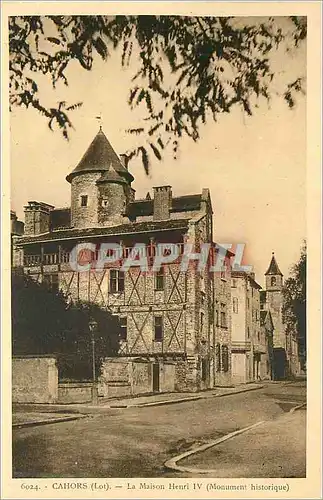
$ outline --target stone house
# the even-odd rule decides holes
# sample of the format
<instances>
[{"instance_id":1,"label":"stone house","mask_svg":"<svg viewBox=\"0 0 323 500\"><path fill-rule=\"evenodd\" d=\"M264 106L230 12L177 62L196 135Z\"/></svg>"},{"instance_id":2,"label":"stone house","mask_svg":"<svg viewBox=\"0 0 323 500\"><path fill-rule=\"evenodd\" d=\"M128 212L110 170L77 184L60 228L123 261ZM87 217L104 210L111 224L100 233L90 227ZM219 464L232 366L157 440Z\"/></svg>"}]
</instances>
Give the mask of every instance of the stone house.
<instances>
[{"instance_id":1,"label":"stone house","mask_svg":"<svg viewBox=\"0 0 323 500\"><path fill-rule=\"evenodd\" d=\"M296 336L291 333L287 333L283 320L282 314L283 298L283 275L280 270L273 252L269 266L265 274L265 290L261 291L261 310L270 311L272 318L274 330L273 335L273 378L277 380L286 378L291 375L293 376L298 374L300 370L300 366L298 352L298 345Z\"/></svg>"},{"instance_id":2,"label":"stone house","mask_svg":"<svg viewBox=\"0 0 323 500\"><path fill-rule=\"evenodd\" d=\"M232 381L235 383L245 383L258 380L269 379L271 374L270 359L270 336L272 333L270 330L270 315L268 315L268 321L261 325L260 308L260 292L261 286L256 282L253 274L237 271L232 271L231 280L232 325L231 330L232 348Z\"/></svg>"},{"instance_id":3,"label":"stone house","mask_svg":"<svg viewBox=\"0 0 323 500\"><path fill-rule=\"evenodd\" d=\"M211 272L208 265L200 271L197 260L189 260L188 270L183 272L181 266L186 246L190 244L193 252L198 253L202 244L209 244L211 250L208 262L213 259L219 248L213 240L213 213L209 190L204 188L201 193L173 197L171 185L153 187L153 197L149 193L145 199L136 199L132 183L134 179L128 168L125 157L117 155L101 128L75 169L66 178L71 186L71 207L57 208L45 202L29 201L25 208L25 230L23 235L14 237L13 265L24 269L33 279L49 283L53 289L60 290L75 301L82 300L96 303L119 317L122 333L119 357L104 361L100 382L100 393L107 396L157 391L197 391L228 383L231 378L231 277L230 252L226 254L224 267L220 274ZM107 262L99 270L96 265L102 243L117 245L121 248L120 261L132 256L135 244L138 259L146 259L150 267L145 271L134 264L125 271L120 269L120 263L109 261L110 249L105 254ZM81 269L71 266L71 254L81 245L90 250L92 262ZM152 271L150 266L162 246L164 261L158 272ZM167 262L168 245L177 245L178 257L174 260Z\"/></svg>"}]
</instances>

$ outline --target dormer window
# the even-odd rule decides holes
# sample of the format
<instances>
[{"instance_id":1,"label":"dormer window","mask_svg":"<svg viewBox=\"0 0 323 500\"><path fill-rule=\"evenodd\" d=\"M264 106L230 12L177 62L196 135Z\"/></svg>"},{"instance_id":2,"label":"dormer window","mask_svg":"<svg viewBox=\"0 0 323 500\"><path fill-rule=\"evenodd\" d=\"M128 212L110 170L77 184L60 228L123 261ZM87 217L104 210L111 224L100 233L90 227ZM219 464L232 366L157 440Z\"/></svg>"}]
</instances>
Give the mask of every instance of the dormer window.
<instances>
[{"instance_id":1,"label":"dormer window","mask_svg":"<svg viewBox=\"0 0 323 500\"><path fill-rule=\"evenodd\" d=\"M86 195L81 195L81 207L87 207L88 203L88 196Z\"/></svg>"}]
</instances>

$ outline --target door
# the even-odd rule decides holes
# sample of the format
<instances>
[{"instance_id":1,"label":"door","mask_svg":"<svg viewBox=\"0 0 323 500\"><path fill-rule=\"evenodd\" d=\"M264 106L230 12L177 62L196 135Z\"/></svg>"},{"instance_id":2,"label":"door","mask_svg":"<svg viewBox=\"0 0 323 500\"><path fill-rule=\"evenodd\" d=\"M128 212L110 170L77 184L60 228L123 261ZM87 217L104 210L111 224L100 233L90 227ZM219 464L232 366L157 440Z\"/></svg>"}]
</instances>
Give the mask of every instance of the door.
<instances>
[{"instance_id":1,"label":"door","mask_svg":"<svg viewBox=\"0 0 323 500\"><path fill-rule=\"evenodd\" d=\"M153 364L153 392L159 392L160 388L159 377L159 364Z\"/></svg>"}]
</instances>

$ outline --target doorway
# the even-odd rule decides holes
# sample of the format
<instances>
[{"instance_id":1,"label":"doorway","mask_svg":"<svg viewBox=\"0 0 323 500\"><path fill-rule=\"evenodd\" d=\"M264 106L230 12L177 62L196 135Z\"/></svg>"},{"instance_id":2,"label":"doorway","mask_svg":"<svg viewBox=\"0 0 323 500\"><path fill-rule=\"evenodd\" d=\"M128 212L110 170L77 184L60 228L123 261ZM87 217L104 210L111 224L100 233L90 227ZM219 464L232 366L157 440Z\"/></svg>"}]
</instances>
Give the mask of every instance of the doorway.
<instances>
[{"instance_id":1,"label":"doorway","mask_svg":"<svg viewBox=\"0 0 323 500\"><path fill-rule=\"evenodd\" d=\"M154 363L153 366L152 376L153 388L153 392L159 392L160 390L160 379L159 375L160 375L159 365L158 363Z\"/></svg>"}]
</instances>

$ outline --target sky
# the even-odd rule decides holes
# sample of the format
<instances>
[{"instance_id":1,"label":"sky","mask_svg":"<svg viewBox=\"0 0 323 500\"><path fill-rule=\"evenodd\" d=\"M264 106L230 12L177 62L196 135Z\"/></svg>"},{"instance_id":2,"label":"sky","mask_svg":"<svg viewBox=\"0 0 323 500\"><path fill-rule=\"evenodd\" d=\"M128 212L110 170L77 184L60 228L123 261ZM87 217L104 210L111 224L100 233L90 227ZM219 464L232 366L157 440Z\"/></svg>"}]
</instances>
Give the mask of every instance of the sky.
<instances>
[{"instance_id":1,"label":"sky","mask_svg":"<svg viewBox=\"0 0 323 500\"><path fill-rule=\"evenodd\" d=\"M150 175L146 175L140 161L131 162L130 169L135 178L136 197L141 198L156 185L171 184L174 196L201 192L206 187L210 189L214 215L214 239L220 243L245 243L245 262L253 266L258 282L263 286L263 275L269 264L273 250L283 275L288 276L291 265L298 259L302 242L306 234L306 97L300 94L294 109L290 109L282 98L274 95L270 104L261 101L253 116L247 117L239 108L218 118L217 122L209 121L201 129L201 139L196 143L188 139L181 140L179 157L175 161L169 153L161 161L153 160ZM16 211L19 218L23 220L23 208L29 200L44 201L59 207L70 206L70 185L64 178L76 165L98 131L98 122L95 117L101 114L103 130L117 153L121 154L135 145L137 139L124 131L139 124L140 115L129 108L127 101L133 68L121 69L119 56L115 54L106 62L96 60L92 71L86 72L75 64L67 72L69 87L61 86L53 92L45 77L41 77L42 96L49 104L63 99L71 103L81 101L84 105L70 114L74 127L67 142L59 131L50 131L44 118L35 111L16 108L12 111L10 120L11 140L11 208ZM306 74L306 46L288 55L283 50L276 53L272 62L277 76L277 91L281 90L287 82Z\"/></svg>"}]
</instances>

